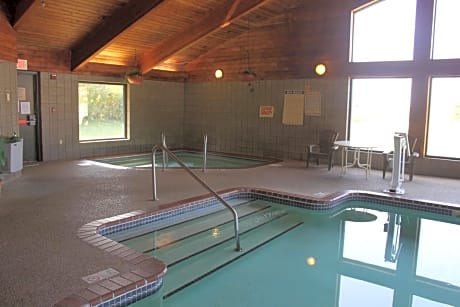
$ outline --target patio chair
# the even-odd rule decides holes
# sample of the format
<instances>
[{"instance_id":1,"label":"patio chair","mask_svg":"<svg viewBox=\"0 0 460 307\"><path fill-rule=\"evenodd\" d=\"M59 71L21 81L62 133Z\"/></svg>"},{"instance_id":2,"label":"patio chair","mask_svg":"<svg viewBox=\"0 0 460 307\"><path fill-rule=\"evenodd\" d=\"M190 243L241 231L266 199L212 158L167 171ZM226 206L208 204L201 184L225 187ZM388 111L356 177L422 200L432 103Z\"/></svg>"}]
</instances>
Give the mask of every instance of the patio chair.
<instances>
[{"instance_id":1,"label":"patio chair","mask_svg":"<svg viewBox=\"0 0 460 307\"><path fill-rule=\"evenodd\" d=\"M333 166L334 153L339 147L333 144L337 139L339 135L338 131L327 129L329 130L321 130L319 138L319 144L311 144L307 145L306 167L308 168L310 159L314 159L319 166L319 159L327 159L328 163L328 171L330 171Z\"/></svg>"},{"instance_id":2,"label":"patio chair","mask_svg":"<svg viewBox=\"0 0 460 307\"><path fill-rule=\"evenodd\" d=\"M409 176L409 180L412 181L414 172L415 162L418 157L419 157L419 153L414 151L417 143L417 137L408 136L408 141L409 145L406 151L405 164L405 171L408 170ZM383 153L383 177L385 179L386 171L392 169L393 159L393 151L387 153Z\"/></svg>"}]
</instances>

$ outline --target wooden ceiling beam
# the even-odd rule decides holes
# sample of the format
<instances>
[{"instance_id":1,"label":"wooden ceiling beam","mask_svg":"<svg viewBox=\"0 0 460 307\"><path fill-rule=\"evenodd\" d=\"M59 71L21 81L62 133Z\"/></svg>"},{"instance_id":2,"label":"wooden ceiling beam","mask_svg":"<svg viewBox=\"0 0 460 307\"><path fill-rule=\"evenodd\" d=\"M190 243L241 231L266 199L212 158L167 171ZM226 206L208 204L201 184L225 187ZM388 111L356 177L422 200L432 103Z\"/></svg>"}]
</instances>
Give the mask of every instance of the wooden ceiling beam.
<instances>
[{"instance_id":1,"label":"wooden ceiling beam","mask_svg":"<svg viewBox=\"0 0 460 307\"><path fill-rule=\"evenodd\" d=\"M223 24L219 27L223 28L229 25L230 25L231 21L230 21L232 17L240 2L240 0L234 0L233 4L232 5L228 11L225 19Z\"/></svg>"},{"instance_id":2,"label":"wooden ceiling beam","mask_svg":"<svg viewBox=\"0 0 460 307\"><path fill-rule=\"evenodd\" d=\"M222 9L214 11L198 23L195 24L175 36L165 40L158 46L146 51L139 56L139 62L142 73L146 73L165 60L177 53L183 50L210 34L221 29L222 25L232 22L259 8L268 2L268 0L246 0L241 2L236 0L229 5L228 4ZM235 11L228 17L230 11Z\"/></svg>"},{"instance_id":3,"label":"wooden ceiling beam","mask_svg":"<svg viewBox=\"0 0 460 307\"><path fill-rule=\"evenodd\" d=\"M32 14L32 8L35 6L40 5L40 1L38 0L23 0L18 2L16 6L14 15L12 23L14 28L15 29L16 29L20 26L21 22L25 19L27 15Z\"/></svg>"},{"instance_id":4,"label":"wooden ceiling beam","mask_svg":"<svg viewBox=\"0 0 460 307\"><path fill-rule=\"evenodd\" d=\"M71 65L71 70L73 71L77 70L86 64L120 34L129 27L159 5L166 0L133 0L114 11L112 15L105 19L101 24L91 31L72 48Z\"/></svg>"}]
</instances>

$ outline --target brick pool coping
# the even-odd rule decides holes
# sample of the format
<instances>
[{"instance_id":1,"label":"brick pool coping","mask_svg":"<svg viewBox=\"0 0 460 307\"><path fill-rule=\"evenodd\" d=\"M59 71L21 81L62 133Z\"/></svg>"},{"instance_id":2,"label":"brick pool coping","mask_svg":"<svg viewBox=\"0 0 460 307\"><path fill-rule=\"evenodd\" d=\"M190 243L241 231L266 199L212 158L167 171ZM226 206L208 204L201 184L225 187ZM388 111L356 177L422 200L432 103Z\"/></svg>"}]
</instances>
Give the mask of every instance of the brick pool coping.
<instances>
[{"instance_id":1,"label":"brick pool coping","mask_svg":"<svg viewBox=\"0 0 460 307\"><path fill-rule=\"evenodd\" d=\"M125 246L104 236L106 234L133 227L137 224L145 224L177 215L197 208L214 205L219 202L211 195L207 194L178 201L167 204L161 210L139 210L107 218L97 220L83 225L77 232L78 237L87 243L112 255L120 258L124 261L132 265L133 269L126 273L122 273L114 277L97 282L63 299L53 306L57 307L122 306L140 299L157 291L161 288L164 274L168 271L166 264L157 259ZM323 197L308 196L258 188L243 187L222 190L217 193L225 199L240 198L271 200L285 205L306 208L314 210L325 210L337 207L347 201L369 201L392 206L430 212L445 215L460 217L460 205L448 203L406 198L400 195L354 190L349 190L328 194Z\"/></svg>"}]
</instances>

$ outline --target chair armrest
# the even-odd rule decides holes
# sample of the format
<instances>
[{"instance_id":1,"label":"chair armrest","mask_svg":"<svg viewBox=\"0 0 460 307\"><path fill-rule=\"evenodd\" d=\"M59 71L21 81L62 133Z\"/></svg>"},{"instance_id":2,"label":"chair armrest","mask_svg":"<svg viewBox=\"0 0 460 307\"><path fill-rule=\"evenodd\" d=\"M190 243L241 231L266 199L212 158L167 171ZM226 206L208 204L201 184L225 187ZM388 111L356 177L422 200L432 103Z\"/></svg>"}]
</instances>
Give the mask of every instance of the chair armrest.
<instances>
[{"instance_id":1,"label":"chair armrest","mask_svg":"<svg viewBox=\"0 0 460 307\"><path fill-rule=\"evenodd\" d=\"M386 152L382 152L382 154L384 158L391 157L394 155L394 151L388 151Z\"/></svg>"},{"instance_id":2,"label":"chair armrest","mask_svg":"<svg viewBox=\"0 0 460 307\"><path fill-rule=\"evenodd\" d=\"M319 147L319 145L317 144L310 144L308 145L307 146L307 152L313 152L313 150L315 147Z\"/></svg>"},{"instance_id":3,"label":"chair armrest","mask_svg":"<svg viewBox=\"0 0 460 307\"><path fill-rule=\"evenodd\" d=\"M394 153L394 151L383 151L382 154L387 155L393 155Z\"/></svg>"}]
</instances>

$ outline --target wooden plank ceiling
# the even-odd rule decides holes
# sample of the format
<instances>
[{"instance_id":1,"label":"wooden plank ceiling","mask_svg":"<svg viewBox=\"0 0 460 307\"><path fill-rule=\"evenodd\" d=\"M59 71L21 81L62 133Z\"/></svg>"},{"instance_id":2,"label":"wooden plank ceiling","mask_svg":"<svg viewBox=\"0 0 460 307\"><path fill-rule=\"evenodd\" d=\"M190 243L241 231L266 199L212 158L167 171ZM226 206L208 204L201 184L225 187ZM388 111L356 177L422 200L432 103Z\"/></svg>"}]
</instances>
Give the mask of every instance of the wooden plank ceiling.
<instances>
[{"instance_id":1,"label":"wooden plank ceiling","mask_svg":"<svg viewBox=\"0 0 460 307\"><path fill-rule=\"evenodd\" d=\"M16 1L0 0L8 4L10 21L17 34L17 45L18 57L25 57L38 69L56 69L82 73L100 73L121 74L136 66L148 77L156 78L197 79L219 67L225 68L227 76L237 77L239 71L253 63L259 69L265 71L289 70L289 67L281 67L276 63L263 61L260 56L268 50L282 59L286 52L283 47L287 45L291 36L297 33L291 29L293 17L297 12L310 8L314 2L321 8L327 9L332 0L317 1L307 0L24 0ZM52 65L53 57L57 65ZM339 9L343 11L343 4Z\"/></svg>"}]
</instances>

